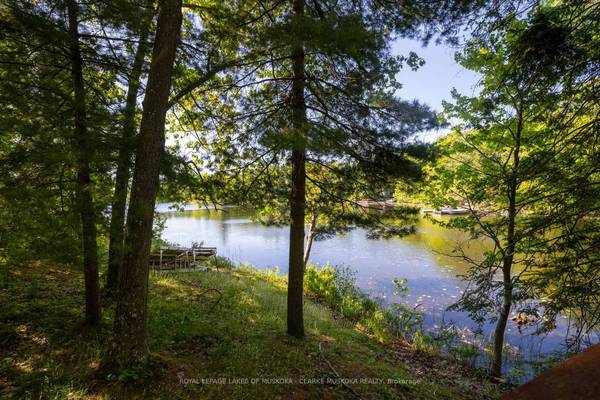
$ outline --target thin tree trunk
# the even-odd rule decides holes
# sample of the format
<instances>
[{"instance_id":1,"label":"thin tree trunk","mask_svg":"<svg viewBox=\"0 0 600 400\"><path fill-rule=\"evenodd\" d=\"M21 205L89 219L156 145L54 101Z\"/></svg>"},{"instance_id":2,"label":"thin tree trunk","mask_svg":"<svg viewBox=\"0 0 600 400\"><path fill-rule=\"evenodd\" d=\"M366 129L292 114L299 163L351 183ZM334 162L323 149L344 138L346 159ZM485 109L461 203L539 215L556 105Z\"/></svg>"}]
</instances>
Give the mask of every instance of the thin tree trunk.
<instances>
[{"instance_id":1,"label":"thin tree trunk","mask_svg":"<svg viewBox=\"0 0 600 400\"><path fill-rule=\"evenodd\" d=\"M495 330L493 348L493 355L491 371L491 376L499 378L502 374L502 366L504 339L505 331L512 305L513 290L512 273L511 273L516 245L515 234L515 223L517 215L516 208L516 203L517 189L519 185L519 155L521 142L522 120L520 113L519 114L518 127L514 138L515 142L515 149L513 155L513 168L509 182L508 201L508 223L506 240L507 244L503 260L502 275L503 273L503 300L499 316Z\"/></svg>"},{"instance_id":2,"label":"thin tree trunk","mask_svg":"<svg viewBox=\"0 0 600 400\"><path fill-rule=\"evenodd\" d=\"M143 110L136 156L130 203L127 218L123 265L120 273L114 324L114 339L109 356L109 366L119 369L146 362L147 353L146 335L149 259L151 244L154 209L159 183L160 162L165 143L164 128L175 55L182 23L181 0L161 0L159 4L159 12L156 36L143 106Z\"/></svg>"},{"instance_id":3,"label":"thin tree trunk","mask_svg":"<svg viewBox=\"0 0 600 400\"><path fill-rule=\"evenodd\" d=\"M316 226L317 218L318 217L317 213L313 212L311 216L311 219L309 223L309 229L307 235L307 239L303 258L304 268L306 268L310 255L312 247L313 242L316 234L315 230Z\"/></svg>"},{"instance_id":4,"label":"thin tree trunk","mask_svg":"<svg viewBox=\"0 0 600 400\"><path fill-rule=\"evenodd\" d=\"M131 166L131 162L136 131L135 119L136 115L137 100L140 84L140 78L144 64L144 60L148 50L148 36L152 17L148 15L140 33L139 42L130 74L126 102L123 114L123 123L121 143L119 152L113 199L111 210L111 217L109 233L109 254L106 287L108 293L112 293L116 289L118 282L118 275L123 259L124 222Z\"/></svg>"},{"instance_id":5,"label":"thin tree trunk","mask_svg":"<svg viewBox=\"0 0 600 400\"><path fill-rule=\"evenodd\" d=\"M287 308L287 333L300 339L304 337L303 300L303 287L304 265L303 255L304 249L304 238L306 169L305 171L306 155L304 131L306 127L305 80L305 59L303 47L301 43L293 49L292 56L293 71L292 94L292 119L295 132L295 140L293 146L291 159L292 173L292 186L290 202L290 212L291 216L290 233L288 287ZM299 18L304 15L304 0L293 0L294 17Z\"/></svg>"},{"instance_id":6,"label":"thin tree trunk","mask_svg":"<svg viewBox=\"0 0 600 400\"><path fill-rule=\"evenodd\" d=\"M73 143L77 153L76 160L77 179L76 196L82 227L83 261L85 288L85 296L86 324L95 325L100 321L101 313L99 298L99 288L96 221L93 200L93 186L90 175L90 162L93 157L93 148L87 127L86 114L85 91L83 75L82 60L79 41L78 22L78 5L73 1L69 1L67 6L69 24L71 71L74 95L73 102L74 124L74 136Z\"/></svg>"},{"instance_id":7,"label":"thin tree trunk","mask_svg":"<svg viewBox=\"0 0 600 400\"><path fill-rule=\"evenodd\" d=\"M505 330L510 313L512 302L512 289L511 271L513 259L514 246L509 246L506 250L508 254L504 257L502 270L503 276L503 301L495 330L493 349L493 356L491 372L491 376L496 377L501 377L502 371L503 347Z\"/></svg>"}]
</instances>

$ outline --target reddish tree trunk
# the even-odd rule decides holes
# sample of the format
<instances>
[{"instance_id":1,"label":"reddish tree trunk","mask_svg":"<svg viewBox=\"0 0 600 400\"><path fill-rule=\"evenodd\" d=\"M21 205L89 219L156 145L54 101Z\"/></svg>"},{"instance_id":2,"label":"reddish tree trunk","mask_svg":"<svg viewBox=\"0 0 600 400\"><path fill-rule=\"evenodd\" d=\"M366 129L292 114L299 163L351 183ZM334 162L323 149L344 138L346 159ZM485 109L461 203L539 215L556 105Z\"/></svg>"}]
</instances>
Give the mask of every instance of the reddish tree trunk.
<instances>
[{"instance_id":1,"label":"reddish tree trunk","mask_svg":"<svg viewBox=\"0 0 600 400\"><path fill-rule=\"evenodd\" d=\"M114 326L114 339L109 358L113 368L124 368L145 362L147 355L146 332L149 262L155 201L159 185L160 162L165 143L164 128L174 60L182 22L181 0L161 0L159 4L159 12L156 36L143 106L143 110L138 143L130 203L128 212L123 264L120 272Z\"/></svg>"},{"instance_id":2,"label":"reddish tree trunk","mask_svg":"<svg viewBox=\"0 0 600 400\"><path fill-rule=\"evenodd\" d=\"M291 158L292 174L292 186L290 202L290 213L291 217L290 232L287 311L287 333L300 339L304 336L303 301L304 251L305 196L306 176L305 164L306 160L305 140L304 133L307 121L304 89L305 91L305 59L303 46L299 45L293 49L292 60L293 67L292 98L292 117L295 134ZM304 0L293 0L294 17L299 18L304 15Z\"/></svg>"}]
</instances>

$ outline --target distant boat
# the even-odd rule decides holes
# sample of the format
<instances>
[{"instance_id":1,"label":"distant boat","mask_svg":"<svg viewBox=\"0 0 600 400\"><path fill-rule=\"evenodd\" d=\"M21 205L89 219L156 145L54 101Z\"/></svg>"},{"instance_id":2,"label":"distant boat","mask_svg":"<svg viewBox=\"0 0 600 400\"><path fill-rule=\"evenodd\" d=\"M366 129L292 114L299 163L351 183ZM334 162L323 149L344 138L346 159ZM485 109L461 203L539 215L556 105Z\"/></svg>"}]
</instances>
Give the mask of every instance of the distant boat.
<instances>
[{"instance_id":1,"label":"distant boat","mask_svg":"<svg viewBox=\"0 0 600 400\"><path fill-rule=\"evenodd\" d=\"M441 208L433 211L434 214L441 215L466 215L470 213L470 209L460 208Z\"/></svg>"}]
</instances>

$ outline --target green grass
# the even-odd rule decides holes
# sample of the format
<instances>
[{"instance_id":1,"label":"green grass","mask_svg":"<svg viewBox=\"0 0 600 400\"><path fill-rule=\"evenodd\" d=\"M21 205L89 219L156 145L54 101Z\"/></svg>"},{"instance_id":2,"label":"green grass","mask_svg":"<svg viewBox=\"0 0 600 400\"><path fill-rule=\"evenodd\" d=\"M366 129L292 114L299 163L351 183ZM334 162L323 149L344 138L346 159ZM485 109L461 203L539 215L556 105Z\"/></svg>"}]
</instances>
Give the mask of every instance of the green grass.
<instances>
[{"instance_id":1,"label":"green grass","mask_svg":"<svg viewBox=\"0 0 600 400\"><path fill-rule=\"evenodd\" d=\"M110 306L105 307L103 324L97 329L85 329L81 323L83 309L82 274L66 267L50 267L39 263L10 270L6 284L0 287L0 398L39 399L132 399L137 398L192 399L313 399L340 399L360 397L364 399L454 399L491 397L494 388L475 379L467 379L460 373L439 375L434 364L446 361L419 358L412 350L383 344L358 330L353 324L318 303L305 301L306 340L298 340L285 335L286 283L274 274L265 274L249 270L227 270L151 276L148 326L151 357L147 371L123 371L107 375L98 372L103 350L110 338L112 310ZM348 379L345 386L334 381L338 376ZM212 378L214 383L202 383Z\"/></svg>"}]
</instances>

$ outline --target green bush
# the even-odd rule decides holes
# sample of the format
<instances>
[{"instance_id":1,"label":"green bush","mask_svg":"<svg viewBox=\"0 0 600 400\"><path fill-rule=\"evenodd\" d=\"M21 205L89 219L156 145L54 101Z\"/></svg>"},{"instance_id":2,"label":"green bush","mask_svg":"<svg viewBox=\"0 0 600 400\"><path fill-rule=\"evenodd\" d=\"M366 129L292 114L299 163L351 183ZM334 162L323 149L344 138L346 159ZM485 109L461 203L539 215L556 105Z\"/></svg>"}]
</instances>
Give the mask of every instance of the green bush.
<instances>
[{"instance_id":1,"label":"green bush","mask_svg":"<svg viewBox=\"0 0 600 400\"><path fill-rule=\"evenodd\" d=\"M378 308L378 304L357 288L352 271L346 267L333 267L328 263L324 267L320 268L313 265L308 265L305 272L305 291L321 302L327 305L348 319L357 322Z\"/></svg>"},{"instance_id":2,"label":"green bush","mask_svg":"<svg viewBox=\"0 0 600 400\"><path fill-rule=\"evenodd\" d=\"M390 330L388 326L388 322L386 318L386 314L385 310L378 309L367 314L365 318L361 322L367 330L368 332L372 333L375 337L381 341L387 341L390 337Z\"/></svg>"},{"instance_id":3,"label":"green bush","mask_svg":"<svg viewBox=\"0 0 600 400\"><path fill-rule=\"evenodd\" d=\"M221 256L214 256L216 257L211 257L207 259L207 263L211 266L217 269L232 270L236 268L237 266L234 262L229 259L229 258Z\"/></svg>"},{"instance_id":4,"label":"green bush","mask_svg":"<svg viewBox=\"0 0 600 400\"><path fill-rule=\"evenodd\" d=\"M362 315L364 314L363 305L358 299L350 297L343 297L340 307L340 311L343 316L351 320L359 320Z\"/></svg>"},{"instance_id":5,"label":"green bush","mask_svg":"<svg viewBox=\"0 0 600 400\"><path fill-rule=\"evenodd\" d=\"M336 277L336 270L328 264L319 269L315 265L309 264L305 270L304 285L305 291L315 297L320 301L325 303L333 308L336 308L340 306L342 299L340 291L336 285L335 279Z\"/></svg>"},{"instance_id":6,"label":"green bush","mask_svg":"<svg viewBox=\"0 0 600 400\"><path fill-rule=\"evenodd\" d=\"M422 314L410 308L394 303L385 308L367 294L358 289L352 271L346 267L333 266L327 264L320 268L314 265L308 265L305 272L305 291L319 301L325 304L351 321L360 323L370 332L382 341L393 336L411 340L414 334L422 325ZM403 296L408 292L407 279L394 279L393 283L396 289L393 294Z\"/></svg>"}]
</instances>

